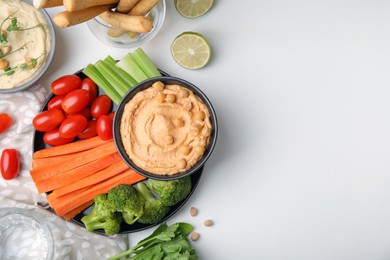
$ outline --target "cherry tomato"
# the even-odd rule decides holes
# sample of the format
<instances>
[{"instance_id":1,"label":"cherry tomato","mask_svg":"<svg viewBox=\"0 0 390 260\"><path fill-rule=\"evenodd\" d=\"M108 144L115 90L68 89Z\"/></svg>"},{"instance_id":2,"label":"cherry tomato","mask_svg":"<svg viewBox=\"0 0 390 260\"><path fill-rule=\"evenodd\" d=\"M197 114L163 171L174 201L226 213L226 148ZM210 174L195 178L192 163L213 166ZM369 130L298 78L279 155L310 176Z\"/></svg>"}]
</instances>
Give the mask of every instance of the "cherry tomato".
<instances>
[{"instance_id":1,"label":"cherry tomato","mask_svg":"<svg viewBox=\"0 0 390 260\"><path fill-rule=\"evenodd\" d=\"M115 111L113 111L109 113L108 115L113 121L115 116Z\"/></svg>"},{"instance_id":2,"label":"cherry tomato","mask_svg":"<svg viewBox=\"0 0 390 260\"><path fill-rule=\"evenodd\" d=\"M85 90L81 89L77 89L68 93L65 97L62 103L62 107L65 112L69 114L74 114L78 113L84 109L87 105L89 100L89 92Z\"/></svg>"},{"instance_id":3,"label":"cherry tomato","mask_svg":"<svg viewBox=\"0 0 390 260\"><path fill-rule=\"evenodd\" d=\"M78 136L78 138L82 139L86 139L97 136L96 125L97 124L97 120L90 120L85 128Z\"/></svg>"},{"instance_id":4,"label":"cherry tomato","mask_svg":"<svg viewBox=\"0 0 390 260\"><path fill-rule=\"evenodd\" d=\"M55 129L47 132L43 135L43 139L45 143L51 146L56 146L66 144L71 142L74 141L75 138L64 138L59 135L59 129L57 128Z\"/></svg>"},{"instance_id":5,"label":"cherry tomato","mask_svg":"<svg viewBox=\"0 0 390 260\"><path fill-rule=\"evenodd\" d=\"M94 118L98 118L102 115L106 115L110 112L112 104L112 102L110 98L106 95L101 95L97 97L92 104L91 109L91 113Z\"/></svg>"},{"instance_id":6,"label":"cherry tomato","mask_svg":"<svg viewBox=\"0 0 390 260\"><path fill-rule=\"evenodd\" d=\"M98 136L103 140L108 140L113 138L113 133L112 129L113 121L108 115L101 115L97 120L96 129Z\"/></svg>"},{"instance_id":7,"label":"cherry tomato","mask_svg":"<svg viewBox=\"0 0 390 260\"><path fill-rule=\"evenodd\" d=\"M74 114L76 115L72 115L64 120L61 125L59 129L59 135L64 138L71 138L75 137L81 133L85 128L86 127L88 122L86 118L83 116L79 114Z\"/></svg>"},{"instance_id":8,"label":"cherry tomato","mask_svg":"<svg viewBox=\"0 0 390 260\"><path fill-rule=\"evenodd\" d=\"M14 178L18 175L20 169L20 165L19 154L17 150L13 149L4 149L1 155L0 162L0 168L2 176L5 180L10 180Z\"/></svg>"},{"instance_id":9,"label":"cherry tomato","mask_svg":"<svg viewBox=\"0 0 390 260\"><path fill-rule=\"evenodd\" d=\"M48 110L54 109L58 109L62 110L62 102L65 96L55 96L48 102L47 107Z\"/></svg>"},{"instance_id":10,"label":"cherry tomato","mask_svg":"<svg viewBox=\"0 0 390 260\"><path fill-rule=\"evenodd\" d=\"M1 113L0 116L0 134L4 133L13 123L13 119L6 113Z\"/></svg>"},{"instance_id":11,"label":"cherry tomato","mask_svg":"<svg viewBox=\"0 0 390 260\"><path fill-rule=\"evenodd\" d=\"M38 131L45 132L50 131L56 128L62 123L65 118L65 117L62 111L58 109L54 109L50 110L47 110L40 113L33 118L33 123L32 121L34 128Z\"/></svg>"},{"instance_id":12,"label":"cherry tomato","mask_svg":"<svg viewBox=\"0 0 390 260\"><path fill-rule=\"evenodd\" d=\"M95 83L89 78L84 78L81 84L81 89L87 90L89 92L89 96L90 96L88 104L91 105L97 96L98 92L98 89Z\"/></svg>"},{"instance_id":13,"label":"cherry tomato","mask_svg":"<svg viewBox=\"0 0 390 260\"><path fill-rule=\"evenodd\" d=\"M82 82L81 78L76 75L66 75L59 78L52 82L51 87L52 92L57 95L65 95L72 91L81 87L81 82Z\"/></svg>"},{"instance_id":14,"label":"cherry tomato","mask_svg":"<svg viewBox=\"0 0 390 260\"><path fill-rule=\"evenodd\" d=\"M89 106L86 107L81 111L77 114L79 114L83 116L88 120L91 119L92 115L91 117L91 111Z\"/></svg>"}]
</instances>

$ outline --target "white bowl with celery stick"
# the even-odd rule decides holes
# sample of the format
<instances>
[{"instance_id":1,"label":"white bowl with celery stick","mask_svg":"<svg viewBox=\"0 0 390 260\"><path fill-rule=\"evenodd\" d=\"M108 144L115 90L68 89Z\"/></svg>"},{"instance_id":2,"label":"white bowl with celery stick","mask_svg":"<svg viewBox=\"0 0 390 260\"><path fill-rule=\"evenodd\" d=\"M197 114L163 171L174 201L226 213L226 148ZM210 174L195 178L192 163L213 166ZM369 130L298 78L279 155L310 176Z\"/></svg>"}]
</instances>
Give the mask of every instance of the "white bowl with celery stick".
<instances>
[{"instance_id":1,"label":"white bowl with celery stick","mask_svg":"<svg viewBox=\"0 0 390 260\"><path fill-rule=\"evenodd\" d=\"M87 24L90 30L94 35L97 38L109 46L121 48L136 48L149 41L157 35L163 24L166 12L166 4L165 0L149 0L149 2L156 2L153 8L149 10L133 13L129 12L128 15L117 12L106 12L88 21ZM145 17L152 22L145 27L140 25L144 24L144 21L137 21L134 19L140 19ZM132 19L126 23L123 19ZM129 29L128 25L131 25Z\"/></svg>"},{"instance_id":2,"label":"white bowl with celery stick","mask_svg":"<svg viewBox=\"0 0 390 260\"><path fill-rule=\"evenodd\" d=\"M32 5L32 1L8 0L0 0L0 89L0 93L9 93L24 90L34 85L47 70L54 56L55 46L55 33L49 16L45 10L36 10Z\"/></svg>"}]
</instances>

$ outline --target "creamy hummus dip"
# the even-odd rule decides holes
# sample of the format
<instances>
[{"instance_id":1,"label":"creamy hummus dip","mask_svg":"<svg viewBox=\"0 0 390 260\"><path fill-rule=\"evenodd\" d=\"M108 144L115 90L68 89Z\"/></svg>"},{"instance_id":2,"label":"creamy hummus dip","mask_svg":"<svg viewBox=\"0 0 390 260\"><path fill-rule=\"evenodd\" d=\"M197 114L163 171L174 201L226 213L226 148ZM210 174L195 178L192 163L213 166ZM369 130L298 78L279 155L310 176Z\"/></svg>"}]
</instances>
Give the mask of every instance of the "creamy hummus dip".
<instances>
[{"instance_id":1,"label":"creamy hummus dip","mask_svg":"<svg viewBox=\"0 0 390 260\"><path fill-rule=\"evenodd\" d=\"M7 39L8 43L0 43L0 48L4 54L7 46L11 47L11 52L2 58L8 62L10 68L16 68L11 76L4 75L4 70L0 69L0 89L8 89L16 87L26 82L41 70L45 62L47 55L51 48L50 43L51 40L47 24L40 12L30 5L18 0L0 0L0 23L10 16L17 18L17 24L21 30L7 32ZM5 21L1 29L5 31L11 23L11 19ZM31 62L35 58L37 62L35 67L31 66ZM30 66L22 70L20 66L25 63ZM36 26L40 24L44 26ZM36 27L31 29L26 28Z\"/></svg>"},{"instance_id":2,"label":"creamy hummus dip","mask_svg":"<svg viewBox=\"0 0 390 260\"><path fill-rule=\"evenodd\" d=\"M212 125L210 119L210 112L204 103L189 89L179 85L165 85L159 81L154 83L151 87L137 93L125 106L121 121L120 131L123 144L127 153L133 162L139 167L149 172L160 175L171 175L186 171L198 162L204 153L206 148L209 143L212 130Z\"/></svg>"}]
</instances>

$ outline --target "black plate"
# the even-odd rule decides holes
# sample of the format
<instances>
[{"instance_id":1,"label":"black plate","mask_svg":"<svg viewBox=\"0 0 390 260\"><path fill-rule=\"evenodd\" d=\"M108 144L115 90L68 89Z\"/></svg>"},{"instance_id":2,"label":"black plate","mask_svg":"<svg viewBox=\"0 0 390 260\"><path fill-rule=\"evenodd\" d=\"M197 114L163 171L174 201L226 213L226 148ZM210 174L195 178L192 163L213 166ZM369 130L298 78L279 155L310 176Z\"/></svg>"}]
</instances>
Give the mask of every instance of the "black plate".
<instances>
[{"instance_id":1,"label":"black plate","mask_svg":"<svg viewBox=\"0 0 390 260\"><path fill-rule=\"evenodd\" d=\"M153 224L145 224L137 223L130 225L123 223L121 227L120 234L131 233L141 231L146 229L160 224L164 222L176 213L181 208L182 208L187 201L191 196L195 190L198 184L203 170L203 166L195 173L191 175L192 188L188 196L184 200L173 206L171 208L167 215L160 222ZM33 152L50 147L44 143L43 138L44 133L34 130L33 137ZM87 215L91 210L93 206L91 206L80 213L72 219L72 222L84 227L84 225L81 220L81 218ZM47 99L42 106L41 111L47 110L47 104L54 96L53 92ZM83 79L87 76L81 70L77 72L74 74ZM160 69L160 73L165 76L169 76L168 74L161 70ZM96 233L104 234L104 231L101 230L97 230ZM105 92L99 88L99 95ZM115 111L117 106L114 103L113 107L113 111Z\"/></svg>"}]
</instances>

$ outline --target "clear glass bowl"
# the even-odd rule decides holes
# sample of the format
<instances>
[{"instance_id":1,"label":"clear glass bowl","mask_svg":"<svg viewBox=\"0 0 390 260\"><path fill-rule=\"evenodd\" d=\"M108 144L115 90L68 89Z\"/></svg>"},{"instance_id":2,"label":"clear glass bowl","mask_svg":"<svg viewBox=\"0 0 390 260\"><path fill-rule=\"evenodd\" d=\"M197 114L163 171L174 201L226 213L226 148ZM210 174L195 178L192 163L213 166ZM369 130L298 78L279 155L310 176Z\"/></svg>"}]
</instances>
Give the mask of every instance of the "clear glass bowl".
<instances>
[{"instance_id":1,"label":"clear glass bowl","mask_svg":"<svg viewBox=\"0 0 390 260\"><path fill-rule=\"evenodd\" d=\"M6 260L27 259L31 260L38 259L53 259L54 253L54 243L53 236L47 224L43 221L43 217L34 210L32 209L27 209L7 207L0 209L0 258Z\"/></svg>"},{"instance_id":2,"label":"clear glass bowl","mask_svg":"<svg viewBox=\"0 0 390 260\"><path fill-rule=\"evenodd\" d=\"M99 16L92 19L87 22L87 24L90 30L94 35L97 38L106 44L113 47L124 48L135 48L140 46L150 40L158 33L161 28L165 18L166 10L166 5L165 0L160 0L158 4L147 14L152 20L153 28L151 32L145 33L141 33L127 32L121 29L114 28L109 24L103 21Z\"/></svg>"}]
</instances>

